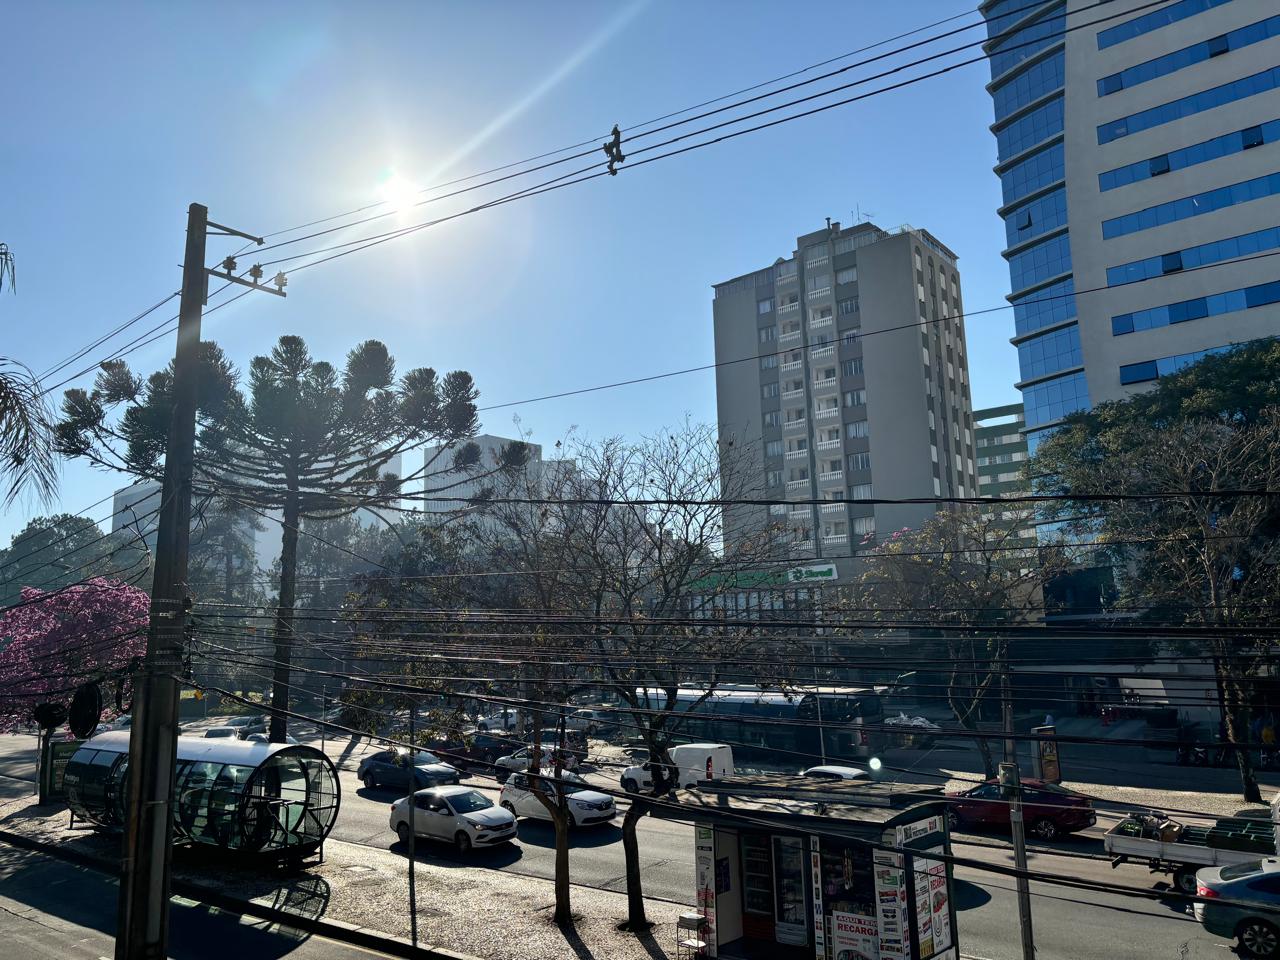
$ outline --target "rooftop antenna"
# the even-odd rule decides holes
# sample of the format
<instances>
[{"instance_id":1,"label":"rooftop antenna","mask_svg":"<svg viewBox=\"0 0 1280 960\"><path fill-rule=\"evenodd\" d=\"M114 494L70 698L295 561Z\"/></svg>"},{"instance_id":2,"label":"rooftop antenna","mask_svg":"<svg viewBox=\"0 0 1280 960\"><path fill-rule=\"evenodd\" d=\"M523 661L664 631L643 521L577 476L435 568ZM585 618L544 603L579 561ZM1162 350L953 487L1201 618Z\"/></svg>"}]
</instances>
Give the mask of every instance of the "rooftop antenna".
<instances>
[{"instance_id":1,"label":"rooftop antenna","mask_svg":"<svg viewBox=\"0 0 1280 960\"><path fill-rule=\"evenodd\" d=\"M853 213L855 223L861 223L866 222L876 215L875 213L870 211L866 212L862 212L860 205L855 204L856 209Z\"/></svg>"}]
</instances>

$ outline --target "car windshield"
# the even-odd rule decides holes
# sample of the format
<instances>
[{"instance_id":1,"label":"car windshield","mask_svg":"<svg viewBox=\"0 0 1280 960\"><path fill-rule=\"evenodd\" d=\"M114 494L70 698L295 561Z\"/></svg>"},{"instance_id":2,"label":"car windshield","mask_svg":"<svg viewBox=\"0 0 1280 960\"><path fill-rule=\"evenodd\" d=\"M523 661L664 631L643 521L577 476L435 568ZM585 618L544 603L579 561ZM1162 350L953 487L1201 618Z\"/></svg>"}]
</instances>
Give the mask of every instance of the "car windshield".
<instances>
[{"instance_id":1,"label":"car windshield","mask_svg":"<svg viewBox=\"0 0 1280 960\"><path fill-rule=\"evenodd\" d=\"M456 813L462 814L490 808L494 805L488 798L475 791L467 791L467 792L450 796L446 799L448 803Z\"/></svg>"},{"instance_id":2,"label":"car windshield","mask_svg":"<svg viewBox=\"0 0 1280 960\"><path fill-rule=\"evenodd\" d=\"M441 762L437 756L427 751L419 751L413 756L413 761L415 765L437 764ZM405 757L407 753L400 753L399 757Z\"/></svg>"},{"instance_id":3,"label":"car windshield","mask_svg":"<svg viewBox=\"0 0 1280 960\"><path fill-rule=\"evenodd\" d=\"M1236 880L1262 871L1262 860L1251 860L1223 867L1220 871L1220 878L1225 881Z\"/></svg>"}]
</instances>

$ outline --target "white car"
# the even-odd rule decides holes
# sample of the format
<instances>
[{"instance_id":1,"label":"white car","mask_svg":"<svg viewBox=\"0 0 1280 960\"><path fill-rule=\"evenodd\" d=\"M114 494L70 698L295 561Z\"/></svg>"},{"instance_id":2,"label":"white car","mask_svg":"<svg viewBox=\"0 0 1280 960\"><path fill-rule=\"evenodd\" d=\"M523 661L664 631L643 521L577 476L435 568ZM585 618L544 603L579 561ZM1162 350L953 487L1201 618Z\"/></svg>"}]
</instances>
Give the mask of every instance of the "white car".
<instances>
[{"instance_id":1,"label":"white car","mask_svg":"<svg viewBox=\"0 0 1280 960\"><path fill-rule=\"evenodd\" d=\"M247 741L252 742L271 743L269 734L263 733L252 733L241 738ZM290 735L286 735L285 743L291 745L295 745L299 743L297 739Z\"/></svg>"},{"instance_id":2,"label":"white car","mask_svg":"<svg viewBox=\"0 0 1280 960\"><path fill-rule=\"evenodd\" d=\"M459 852L466 853L476 847L486 847L515 840L517 831L515 815L508 810L497 807L485 796L472 788L461 786L445 786L419 791L414 794L414 833L419 836L452 842ZM410 836L408 813L410 797L398 799L391 807L390 824L401 843L408 844Z\"/></svg>"},{"instance_id":3,"label":"white car","mask_svg":"<svg viewBox=\"0 0 1280 960\"><path fill-rule=\"evenodd\" d=\"M611 723L611 718L603 711L596 709L585 708L576 710L565 718L565 729L589 733L593 733L605 727Z\"/></svg>"},{"instance_id":4,"label":"white car","mask_svg":"<svg viewBox=\"0 0 1280 960\"><path fill-rule=\"evenodd\" d=\"M233 726L217 726L206 729L203 735L206 738L219 738L240 739L241 733L241 729Z\"/></svg>"},{"instance_id":5,"label":"white car","mask_svg":"<svg viewBox=\"0 0 1280 960\"><path fill-rule=\"evenodd\" d=\"M494 762L498 778L502 780L514 773L521 773L528 770L533 752L532 747L524 747L512 754L497 758ZM551 747L542 746L539 770L549 774L554 770L555 760L555 752ZM576 770L579 762L572 752L566 751L563 762L563 768L568 771Z\"/></svg>"},{"instance_id":6,"label":"white car","mask_svg":"<svg viewBox=\"0 0 1280 960\"><path fill-rule=\"evenodd\" d=\"M857 767L837 765L819 765L802 770L799 775L806 778L843 781L869 779L868 771Z\"/></svg>"},{"instance_id":7,"label":"white car","mask_svg":"<svg viewBox=\"0 0 1280 960\"><path fill-rule=\"evenodd\" d=\"M489 716L479 718L476 722L476 729L482 732L499 731L511 731L516 729L519 722L518 710L508 708Z\"/></svg>"},{"instance_id":8,"label":"white car","mask_svg":"<svg viewBox=\"0 0 1280 960\"><path fill-rule=\"evenodd\" d=\"M589 789L587 782L576 774L565 772L560 779L565 788L568 809L571 816L570 825L574 827L607 823L613 820L616 812L613 798L606 794ZM514 815L550 821L550 815L538 797L530 788L528 774L516 773L510 777L500 792L500 802L502 807ZM543 780L543 788L547 795L554 797L555 787L552 776L548 773Z\"/></svg>"}]
</instances>

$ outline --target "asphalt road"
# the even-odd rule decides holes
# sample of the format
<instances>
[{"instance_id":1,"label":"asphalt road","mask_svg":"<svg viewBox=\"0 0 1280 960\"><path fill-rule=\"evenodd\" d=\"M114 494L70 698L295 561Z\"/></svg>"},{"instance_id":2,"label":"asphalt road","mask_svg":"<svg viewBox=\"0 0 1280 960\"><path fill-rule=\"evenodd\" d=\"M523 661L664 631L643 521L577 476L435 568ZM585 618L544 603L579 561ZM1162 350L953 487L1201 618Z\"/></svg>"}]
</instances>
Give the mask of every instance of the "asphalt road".
<instances>
[{"instance_id":1,"label":"asphalt road","mask_svg":"<svg viewBox=\"0 0 1280 960\"><path fill-rule=\"evenodd\" d=\"M1118 957L1168 958L1172 960L1228 960L1230 945L1203 932L1174 898L1153 899L1040 883L1032 883L1034 933L1040 957L1079 960L1113 960ZM1013 879L961 866L955 871L960 942L965 956L995 960L1021 960ZM343 795L340 815L332 837L349 842L399 850L388 823L391 802L398 797L398 790L366 790L354 777L360 755L375 749L366 742L328 741L328 753L339 764ZM1093 883L1120 884L1147 894L1168 890L1167 882L1132 864L1113 870L1102 852L1100 836L1114 818L1102 811L1101 823L1089 832L1031 852L1030 868ZM693 896L693 832L687 824L648 818L638 828L646 895L691 904ZM571 876L575 884L620 891L625 889L620 827L608 825L578 830L571 837ZM466 862L511 873L550 879L554 871L554 836L549 824L521 820L518 842L503 848L473 852ZM32 776L33 739L3 736L0 740L0 791L8 784L30 791L29 781L7 779ZM957 837L954 854L983 862L1013 865L1007 839L999 836ZM446 845L423 840L418 849L419 862L459 862L459 857ZM477 777L462 781L497 799L493 782Z\"/></svg>"}]
</instances>

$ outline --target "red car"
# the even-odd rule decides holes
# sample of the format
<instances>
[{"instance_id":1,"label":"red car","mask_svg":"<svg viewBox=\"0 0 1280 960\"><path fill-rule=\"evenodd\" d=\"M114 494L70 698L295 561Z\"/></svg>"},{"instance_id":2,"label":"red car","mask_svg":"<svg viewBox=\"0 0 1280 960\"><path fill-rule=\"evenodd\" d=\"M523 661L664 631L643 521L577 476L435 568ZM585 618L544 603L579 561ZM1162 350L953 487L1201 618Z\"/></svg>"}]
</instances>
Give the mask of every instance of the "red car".
<instances>
[{"instance_id":1,"label":"red car","mask_svg":"<svg viewBox=\"0 0 1280 960\"><path fill-rule=\"evenodd\" d=\"M1096 823L1096 814L1089 799L1055 784L1024 778L1021 783L1024 821L1028 834L1042 840L1053 840L1065 834L1084 829ZM959 826L971 828L1010 829L1009 803L1003 799L1002 789L997 780L992 779L968 790L948 793L950 800L948 815L952 828Z\"/></svg>"}]
</instances>

